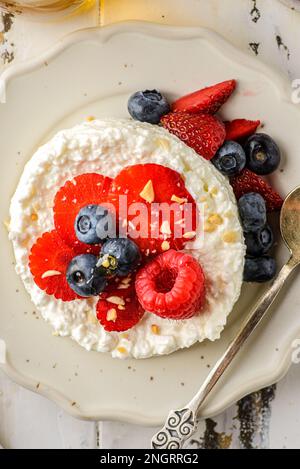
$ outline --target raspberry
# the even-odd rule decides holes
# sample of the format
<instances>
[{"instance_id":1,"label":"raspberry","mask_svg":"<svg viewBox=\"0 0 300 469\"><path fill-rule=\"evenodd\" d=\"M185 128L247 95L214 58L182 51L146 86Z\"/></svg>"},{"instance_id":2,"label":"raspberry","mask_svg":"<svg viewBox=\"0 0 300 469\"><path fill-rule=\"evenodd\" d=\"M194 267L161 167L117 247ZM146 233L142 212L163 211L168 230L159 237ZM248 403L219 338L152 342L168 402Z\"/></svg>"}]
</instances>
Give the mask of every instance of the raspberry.
<instances>
[{"instance_id":1,"label":"raspberry","mask_svg":"<svg viewBox=\"0 0 300 469\"><path fill-rule=\"evenodd\" d=\"M141 319L144 314L144 311L137 298L134 286L134 279L128 278L116 279L110 283L105 292L101 293L97 306L97 318L106 331L123 332L135 326Z\"/></svg>"},{"instance_id":2,"label":"raspberry","mask_svg":"<svg viewBox=\"0 0 300 469\"><path fill-rule=\"evenodd\" d=\"M97 204L101 204L106 203L108 191L112 181L109 177L105 177L99 174L93 173L87 173L79 176L70 181L67 181L64 186L60 188L55 197L54 204L54 221L56 229L64 241L72 247L76 246L80 249L84 248L85 244L77 240L74 227L75 221L80 209L88 205ZM90 251L96 254L100 251L94 248Z\"/></svg>"},{"instance_id":3,"label":"raspberry","mask_svg":"<svg viewBox=\"0 0 300 469\"><path fill-rule=\"evenodd\" d=\"M204 302L205 294L205 278L201 267L197 261L191 256L187 254L171 250L158 256L147 264L145 267L138 272L135 283L137 296L140 303L146 311L157 315L163 318L178 320L188 319L198 314Z\"/></svg>"},{"instance_id":4,"label":"raspberry","mask_svg":"<svg viewBox=\"0 0 300 469\"><path fill-rule=\"evenodd\" d=\"M122 216L119 204L121 195L127 195L128 219L127 234L139 247L141 251L147 255L160 253L167 249L172 248L180 250L194 236L184 238L183 234L196 232L197 222L197 207L193 198L186 189L184 181L179 173L169 168L156 164L140 164L124 168L114 180L111 186L108 200L117 208L118 218ZM139 202L146 211L143 215L142 224L135 222L140 213L131 213L129 208ZM154 204L163 204L172 207L169 218L156 208ZM185 207L188 214L183 211Z\"/></svg>"},{"instance_id":5,"label":"raspberry","mask_svg":"<svg viewBox=\"0 0 300 469\"><path fill-rule=\"evenodd\" d=\"M69 286L66 277L67 268L71 260L76 256L76 252L64 242L56 231L51 231L43 234L32 247L29 258L29 266L35 282L39 288L43 290L49 295L53 295L58 299L65 301L71 301L80 298Z\"/></svg>"}]
</instances>

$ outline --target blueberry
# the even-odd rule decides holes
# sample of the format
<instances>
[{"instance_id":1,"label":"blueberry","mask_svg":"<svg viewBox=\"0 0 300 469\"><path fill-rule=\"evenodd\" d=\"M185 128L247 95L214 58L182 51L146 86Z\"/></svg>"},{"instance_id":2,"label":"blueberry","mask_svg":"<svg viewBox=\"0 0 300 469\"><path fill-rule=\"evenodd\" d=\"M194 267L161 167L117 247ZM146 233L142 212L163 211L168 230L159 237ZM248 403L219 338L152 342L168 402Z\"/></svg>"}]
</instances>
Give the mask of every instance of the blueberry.
<instances>
[{"instance_id":1,"label":"blueberry","mask_svg":"<svg viewBox=\"0 0 300 469\"><path fill-rule=\"evenodd\" d=\"M269 256L265 256L256 258L252 258L247 256L246 257L244 272L244 282L253 282L262 283L267 282L271 280L275 277L277 268L275 259Z\"/></svg>"},{"instance_id":2,"label":"blueberry","mask_svg":"<svg viewBox=\"0 0 300 469\"><path fill-rule=\"evenodd\" d=\"M140 251L138 247L134 242L129 239L125 238L121 238L117 239L111 239L105 242L102 247L99 260L98 265L102 264L103 267L108 270L108 274L114 274L120 276L125 276L134 271L140 265L141 261L141 255ZM103 262L101 263L101 259Z\"/></svg>"},{"instance_id":3,"label":"blueberry","mask_svg":"<svg viewBox=\"0 0 300 469\"><path fill-rule=\"evenodd\" d=\"M245 145L245 151L247 159L247 166L250 170L259 175L267 175L271 173L277 169L280 163L281 159L281 154L280 150L278 146L272 138L266 134L260 133L255 134L248 139Z\"/></svg>"},{"instance_id":4,"label":"blueberry","mask_svg":"<svg viewBox=\"0 0 300 469\"><path fill-rule=\"evenodd\" d=\"M232 176L241 172L245 168L246 164L246 156L244 151L241 145L236 142L232 141L226 141L223 145L217 152L213 159L211 160L214 165L221 173L228 176Z\"/></svg>"},{"instance_id":5,"label":"blueberry","mask_svg":"<svg viewBox=\"0 0 300 469\"><path fill-rule=\"evenodd\" d=\"M270 226L266 224L266 226L262 228L255 232L251 232L245 233L245 240L247 248L247 254L251 256L258 257L266 254L271 248L273 246L274 238L272 230Z\"/></svg>"},{"instance_id":6,"label":"blueberry","mask_svg":"<svg viewBox=\"0 0 300 469\"><path fill-rule=\"evenodd\" d=\"M104 290L106 286L107 282L104 276L101 275L97 265L98 260L96 256L89 254L82 254L72 259L68 267L67 272L67 280L70 287L79 295L83 297L87 297L96 296Z\"/></svg>"},{"instance_id":7,"label":"blueberry","mask_svg":"<svg viewBox=\"0 0 300 469\"><path fill-rule=\"evenodd\" d=\"M153 124L159 124L161 117L166 114L170 112L170 106L167 100L159 91L155 90L151 91L147 90L143 91L137 92L130 97L128 103L128 110L130 115L136 120L143 122L147 122Z\"/></svg>"},{"instance_id":8,"label":"blueberry","mask_svg":"<svg viewBox=\"0 0 300 469\"><path fill-rule=\"evenodd\" d=\"M82 208L76 218L75 223L75 230L78 240L84 243L89 244L98 244L109 237L114 235L114 220L112 216L106 208L100 205L89 205Z\"/></svg>"},{"instance_id":9,"label":"blueberry","mask_svg":"<svg viewBox=\"0 0 300 469\"><path fill-rule=\"evenodd\" d=\"M265 226L267 222L267 217L266 204L264 198L260 194L252 192L253 193L248 193L241 197L238 202L239 211L243 228L245 232L255 232Z\"/></svg>"}]
</instances>

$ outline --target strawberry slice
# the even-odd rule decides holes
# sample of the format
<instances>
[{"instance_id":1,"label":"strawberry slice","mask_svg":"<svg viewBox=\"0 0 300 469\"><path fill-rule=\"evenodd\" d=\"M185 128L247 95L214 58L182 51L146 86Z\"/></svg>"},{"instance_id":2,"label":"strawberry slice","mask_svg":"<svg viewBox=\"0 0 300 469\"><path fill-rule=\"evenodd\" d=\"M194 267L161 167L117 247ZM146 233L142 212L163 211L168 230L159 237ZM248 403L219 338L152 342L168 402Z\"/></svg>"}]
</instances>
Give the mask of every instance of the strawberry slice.
<instances>
[{"instance_id":1,"label":"strawberry slice","mask_svg":"<svg viewBox=\"0 0 300 469\"><path fill-rule=\"evenodd\" d=\"M191 113L200 113L215 114L220 108L228 99L236 88L236 80L229 80L200 90L187 95L181 98L174 102L171 109L175 112L181 111Z\"/></svg>"},{"instance_id":2,"label":"strawberry slice","mask_svg":"<svg viewBox=\"0 0 300 469\"><path fill-rule=\"evenodd\" d=\"M144 314L144 310L139 303L135 290L135 279L131 277L126 277L126 278L114 280L100 296L97 306L97 318L106 331L123 332L130 329L140 321Z\"/></svg>"},{"instance_id":3,"label":"strawberry slice","mask_svg":"<svg viewBox=\"0 0 300 469\"><path fill-rule=\"evenodd\" d=\"M232 121L225 122L226 136L226 140L232 140L237 141L242 140L254 134L261 123L260 119L255 121L243 119L236 119Z\"/></svg>"},{"instance_id":4,"label":"strawberry slice","mask_svg":"<svg viewBox=\"0 0 300 469\"><path fill-rule=\"evenodd\" d=\"M76 217L81 209L85 206L91 204L97 204L101 205L107 201L107 194L112 181L109 177L105 177L99 174L93 173L88 173L79 176L70 181L67 181L63 187L61 187L55 197L54 204L54 221L56 229L64 241L69 245L81 249L85 249L86 245L77 240L74 227ZM97 254L99 251L99 247L95 247L89 246L91 252Z\"/></svg>"},{"instance_id":5,"label":"strawberry slice","mask_svg":"<svg viewBox=\"0 0 300 469\"><path fill-rule=\"evenodd\" d=\"M185 184L180 174L169 168L156 164L141 164L124 168L114 180L111 186L108 200L117 208L118 218L123 221L120 226L124 231L123 235L128 235L139 247L146 256L166 251L171 248L182 249L186 242L193 238L197 227L197 207L193 198L185 188ZM127 207L122 206L122 196L127 195Z\"/></svg>"},{"instance_id":6,"label":"strawberry slice","mask_svg":"<svg viewBox=\"0 0 300 469\"><path fill-rule=\"evenodd\" d=\"M66 277L67 268L70 262L77 254L74 250L63 241L57 231L51 231L43 234L32 247L29 258L29 266L35 282L39 288L43 290L49 295L53 295L57 298L66 302L80 298L69 286Z\"/></svg>"},{"instance_id":7,"label":"strawberry slice","mask_svg":"<svg viewBox=\"0 0 300 469\"><path fill-rule=\"evenodd\" d=\"M162 125L171 133L175 135L192 148L201 156L208 160L212 159L225 140L226 133L224 124L216 117L206 114L195 115L182 112L178 112L174 113L170 113L163 117L161 120Z\"/></svg>"},{"instance_id":8,"label":"strawberry slice","mask_svg":"<svg viewBox=\"0 0 300 469\"><path fill-rule=\"evenodd\" d=\"M280 210L283 204L283 200L281 196L263 179L246 168L244 171L231 179L231 183L232 187L237 199L241 197L245 194L251 192L256 192L260 194L265 200L267 205L267 209L269 212L276 211Z\"/></svg>"}]
</instances>

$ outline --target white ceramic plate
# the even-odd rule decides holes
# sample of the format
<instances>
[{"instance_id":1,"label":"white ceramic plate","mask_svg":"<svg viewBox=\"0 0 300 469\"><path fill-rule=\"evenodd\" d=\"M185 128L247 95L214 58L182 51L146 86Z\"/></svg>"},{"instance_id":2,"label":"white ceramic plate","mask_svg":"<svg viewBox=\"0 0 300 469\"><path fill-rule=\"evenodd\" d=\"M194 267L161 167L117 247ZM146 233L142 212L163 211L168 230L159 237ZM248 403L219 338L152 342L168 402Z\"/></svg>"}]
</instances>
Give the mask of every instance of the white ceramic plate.
<instances>
[{"instance_id":1,"label":"white ceramic plate","mask_svg":"<svg viewBox=\"0 0 300 469\"><path fill-rule=\"evenodd\" d=\"M7 102L0 105L1 138L0 153L2 160L0 194L1 220L7 219L9 203L24 165L38 145L59 129L75 124L89 116L126 116L127 96L135 90L158 87L172 98L209 84L231 78L239 79L239 90L222 111L224 118L260 118L265 124L265 130L276 138L284 153L283 172L277 172L273 179L277 188L285 194L300 182L299 169L299 109L289 102L291 90L288 83L255 60L239 52L213 33L205 30L165 27L141 23L127 23L79 32L66 38L48 53L30 63L10 69L3 76L2 100ZM114 360L108 355L87 352L69 339L53 337L51 327L33 313L33 307L14 269L12 249L3 226L1 230L1 291L0 338L6 343L6 361L2 356L2 368L12 379L54 400L75 416L90 419L114 419L152 425L161 424L170 409L180 407L193 396L206 376L210 367L221 354L263 287L245 287L240 300L221 339L215 343L207 342L169 356L141 361L126 361ZM299 284L294 278L287 286L282 296L203 408L201 416L212 416L248 393L279 380L289 368L292 341L300 335ZM286 249L280 245L276 254L280 265L287 258Z\"/></svg>"}]
</instances>

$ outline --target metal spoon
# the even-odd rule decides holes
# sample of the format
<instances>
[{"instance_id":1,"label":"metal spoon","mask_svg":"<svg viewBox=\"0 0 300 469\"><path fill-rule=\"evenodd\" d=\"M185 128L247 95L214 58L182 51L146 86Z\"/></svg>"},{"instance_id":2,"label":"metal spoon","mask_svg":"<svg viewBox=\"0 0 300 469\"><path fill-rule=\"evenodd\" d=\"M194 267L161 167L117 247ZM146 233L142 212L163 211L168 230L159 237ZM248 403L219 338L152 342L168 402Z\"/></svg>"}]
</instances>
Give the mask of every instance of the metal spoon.
<instances>
[{"instance_id":1,"label":"metal spoon","mask_svg":"<svg viewBox=\"0 0 300 469\"><path fill-rule=\"evenodd\" d=\"M288 195L284 203L281 211L280 222L281 234L291 254L290 259L280 272L270 287L259 300L243 324L237 335L230 344L225 352L213 368L193 399L182 409L170 412L165 425L152 439L152 448L157 449L179 449L183 447L184 442L192 436L196 429L197 419L197 415L200 407L231 363L243 345L258 325L274 301L289 276L292 272L300 263L300 186Z\"/></svg>"}]
</instances>

